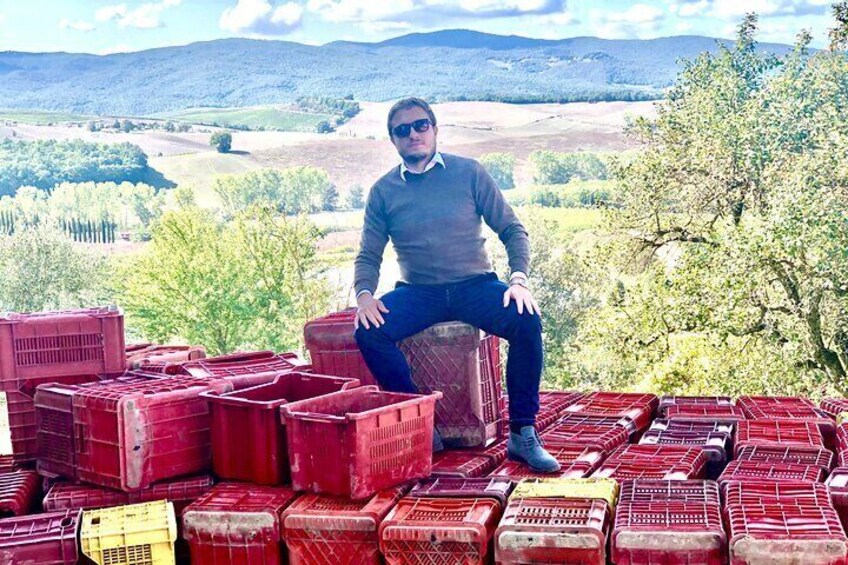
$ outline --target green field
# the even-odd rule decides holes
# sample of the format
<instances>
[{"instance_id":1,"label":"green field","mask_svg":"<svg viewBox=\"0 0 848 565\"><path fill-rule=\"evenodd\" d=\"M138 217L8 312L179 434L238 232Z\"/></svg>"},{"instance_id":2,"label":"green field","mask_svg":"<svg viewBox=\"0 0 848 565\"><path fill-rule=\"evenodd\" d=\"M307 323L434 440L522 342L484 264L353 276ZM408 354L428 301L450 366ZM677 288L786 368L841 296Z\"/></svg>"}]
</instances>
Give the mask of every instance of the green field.
<instances>
[{"instance_id":1,"label":"green field","mask_svg":"<svg viewBox=\"0 0 848 565\"><path fill-rule=\"evenodd\" d=\"M334 117L328 114L309 113L283 108L271 106L261 106L244 108L197 108L158 114L150 117L161 119L166 119L204 125L210 125L217 124L221 126L234 127L244 126L253 129L263 128L270 130L301 132L314 132L317 124L324 120L331 121Z\"/></svg>"},{"instance_id":2,"label":"green field","mask_svg":"<svg viewBox=\"0 0 848 565\"><path fill-rule=\"evenodd\" d=\"M36 125L45 125L57 123L88 121L91 117L85 115L59 112L37 111L11 110L0 110L0 121L11 121L25 124Z\"/></svg>"}]
</instances>

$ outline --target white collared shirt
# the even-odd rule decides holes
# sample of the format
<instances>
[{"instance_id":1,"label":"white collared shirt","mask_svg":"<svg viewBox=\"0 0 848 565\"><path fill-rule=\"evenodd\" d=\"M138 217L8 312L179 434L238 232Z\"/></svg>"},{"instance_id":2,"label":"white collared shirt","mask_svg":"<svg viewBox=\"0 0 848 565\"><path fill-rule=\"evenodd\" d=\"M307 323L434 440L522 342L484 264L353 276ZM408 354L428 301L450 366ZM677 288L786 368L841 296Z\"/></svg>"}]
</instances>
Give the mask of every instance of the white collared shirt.
<instances>
[{"instance_id":1,"label":"white collared shirt","mask_svg":"<svg viewBox=\"0 0 848 565\"><path fill-rule=\"evenodd\" d=\"M444 168L446 167L445 163L440 152L436 152L433 157L428 163L425 167L424 171L420 173L409 169L403 161L401 162L400 167L400 175L403 180L406 181L406 173L408 172L412 174L421 174L425 173L435 167L437 164L442 166Z\"/></svg>"}]
</instances>

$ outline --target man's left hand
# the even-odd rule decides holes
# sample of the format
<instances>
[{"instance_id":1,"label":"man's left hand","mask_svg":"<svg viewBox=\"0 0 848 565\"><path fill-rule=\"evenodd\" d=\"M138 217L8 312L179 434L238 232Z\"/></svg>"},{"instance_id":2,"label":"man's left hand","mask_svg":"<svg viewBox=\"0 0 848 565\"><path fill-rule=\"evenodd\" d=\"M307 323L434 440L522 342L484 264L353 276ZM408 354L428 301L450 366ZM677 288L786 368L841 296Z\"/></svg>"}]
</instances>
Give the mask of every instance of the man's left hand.
<instances>
[{"instance_id":1,"label":"man's left hand","mask_svg":"<svg viewBox=\"0 0 848 565\"><path fill-rule=\"evenodd\" d=\"M505 292L503 298L503 304L504 308L508 307L510 300L515 300L518 312L521 316L525 308L530 315L537 313L541 315L539 308L529 289L521 285L513 284Z\"/></svg>"}]
</instances>

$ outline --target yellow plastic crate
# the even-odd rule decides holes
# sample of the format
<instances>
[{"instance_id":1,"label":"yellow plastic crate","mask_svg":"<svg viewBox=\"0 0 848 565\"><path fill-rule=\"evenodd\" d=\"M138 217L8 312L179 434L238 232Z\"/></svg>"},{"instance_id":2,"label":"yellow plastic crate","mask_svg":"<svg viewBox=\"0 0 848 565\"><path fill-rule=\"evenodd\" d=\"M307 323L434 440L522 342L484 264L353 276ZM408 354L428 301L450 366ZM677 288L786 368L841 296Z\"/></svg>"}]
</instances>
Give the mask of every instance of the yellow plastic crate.
<instances>
[{"instance_id":1,"label":"yellow plastic crate","mask_svg":"<svg viewBox=\"0 0 848 565\"><path fill-rule=\"evenodd\" d=\"M83 553L99 565L175 565L174 545L177 538L176 519L172 502L164 501L154 502L84 511L80 533L80 544Z\"/></svg>"},{"instance_id":2,"label":"yellow plastic crate","mask_svg":"<svg viewBox=\"0 0 848 565\"><path fill-rule=\"evenodd\" d=\"M605 500L608 504L611 511L615 508L619 493L619 485L616 480L607 478L555 478L547 479L536 478L522 480L514 489L511 497L522 498L562 498L595 499Z\"/></svg>"}]
</instances>

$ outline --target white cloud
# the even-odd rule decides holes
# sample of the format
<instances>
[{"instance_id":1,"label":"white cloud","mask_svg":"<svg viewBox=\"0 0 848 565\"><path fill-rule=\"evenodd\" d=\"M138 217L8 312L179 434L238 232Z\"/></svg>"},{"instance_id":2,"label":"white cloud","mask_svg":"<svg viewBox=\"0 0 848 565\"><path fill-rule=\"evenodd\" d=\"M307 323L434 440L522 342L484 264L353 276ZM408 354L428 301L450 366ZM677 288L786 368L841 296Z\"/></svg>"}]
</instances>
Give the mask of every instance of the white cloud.
<instances>
[{"instance_id":1,"label":"white cloud","mask_svg":"<svg viewBox=\"0 0 848 565\"><path fill-rule=\"evenodd\" d=\"M81 21L70 21L66 19L62 19L59 24L60 29L72 29L78 31L85 32L89 32L95 30L95 26L89 22Z\"/></svg>"},{"instance_id":2,"label":"white cloud","mask_svg":"<svg viewBox=\"0 0 848 565\"><path fill-rule=\"evenodd\" d=\"M800 16L826 13L831 0L692 0L680 0L670 6L670 11L684 18L693 18L708 16L729 20L737 20L752 11L763 18L783 16Z\"/></svg>"},{"instance_id":3,"label":"white cloud","mask_svg":"<svg viewBox=\"0 0 848 565\"><path fill-rule=\"evenodd\" d=\"M102 7L95 12L95 19L100 22L110 21L110 20L119 18L125 15L127 11L127 8L125 4L120 4L118 5L111 5Z\"/></svg>"},{"instance_id":4,"label":"white cloud","mask_svg":"<svg viewBox=\"0 0 848 565\"><path fill-rule=\"evenodd\" d=\"M130 11L125 4L112 5L103 7L95 12L95 20L100 21L117 21L118 27L123 29L129 27L144 29L151 29L164 26L161 16L166 9L180 5L182 0L164 0L160 2L146 3Z\"/></svg>"},{"instance_id":5,"label":"white cloud","mask_svg":"<svg viewBox=\"0 0 848 565\"><path fill-rule=\"evenodd\" d=\"M333 22L353 22L364 23L378 21L395 21L434 24L450 19L493 18L551 14L565 12L566 0L396 0L392 1L362 0L308 0L306 6L308 12L315 13L325 20Z\"/></svg>"},{"instance_id":6,"label":"white cloud","mask_svg":"<svg viewBox=\"0 0 848 565\"><path fill-rule=\"evenodd\" d=\"M666 15L663 10L643 3L638 3L621 12L611 12L596 10L590 11L590 18L594 27L593 32L600 37L611 39L653 38L659 30Z\"/></svg>"},{"instance_id":7,"label":"white cloud","mask_svg":"<svg viewBox=\"0 0 848 565\"><path fill-rule=\"evenodd\" d=\"M292 1L275 7L267 0L238 0L236 6L225 9L220 18L219 25L222 29L237 33L248 33L262 35L281 35L289 33L301 26L304 11L302 6Z\"/></svg>"}]
</instances>

